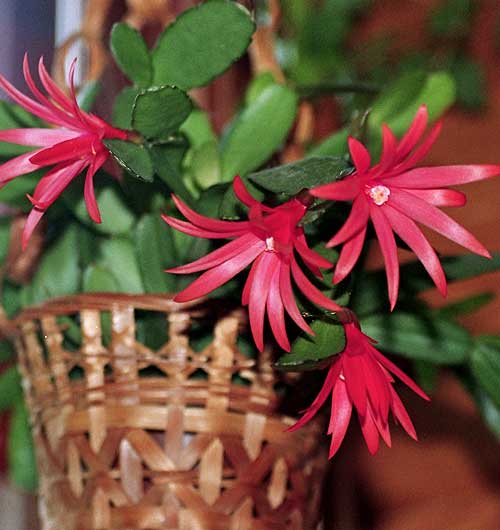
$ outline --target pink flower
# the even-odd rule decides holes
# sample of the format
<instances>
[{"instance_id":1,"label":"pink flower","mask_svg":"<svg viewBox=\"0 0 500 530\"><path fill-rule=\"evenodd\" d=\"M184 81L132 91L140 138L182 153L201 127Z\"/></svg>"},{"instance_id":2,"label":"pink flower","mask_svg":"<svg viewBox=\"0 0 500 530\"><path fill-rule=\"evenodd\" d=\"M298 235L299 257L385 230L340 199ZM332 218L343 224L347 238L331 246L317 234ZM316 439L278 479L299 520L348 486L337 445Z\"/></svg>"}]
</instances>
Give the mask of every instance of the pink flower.
<instances>
[{"instance_id":1,"label":"pink flower","mask_svg":"<svg viewBox=\"0 0 500 530\"><path fill-rule=\"evenodd\" d=\"M127 132L113 127L95 115L84 112L78 105L75 94L74 79L75 60L71 66L69 76L70 98L65 94L50 77L41 58L38 67L39 76L42 84L48 95L43 94L35 84L29 68L27 56L25 56L23 66L25 80L35 99L26 96L0 75L0 87L17 103L26 110L50 124L55 128L39 128L15 129L0 131L0 140L17 144L40 147L33 151L13 158L0 166L0 188L17 177L47 166L54 166L40 180L30 200L34 206L27 219L23 233L23 247L25 247L35 227L47 209L59 196L75 177L87 168L84 192L85 201L89 215L95 222L100 223L101 219L94 192L93 177L109 156L109 152L101 140L113 138L127 140Z\"/></svg>"},{"instance_id":2,"label":"pink flower","mask_svg":"<svg viewBox=\"0 0 500 530\"><path fill-rule=\"evenodd\" d=\"M442 206L462 206L467 202L464 194L446 186L465 184L500 174L500 165L472 165L429 167L415 167L426 155L437 138L441 128L440 122L431 131L427 137L423 139L428 119L426 106L421 106L407 132L399 142L387 126L383 124L383 151L379 162L372 167L369 151L355 138L349 138L349 148L356 172L340 181L320 186L310 191L314 196L337 201L353 201L351 213L343 226L328 243L330 247L344 243L334 274L334 283L338 283L350 273L359 257L365 237L368 220L372 220L385 262L391 310L396 305L399 286L399 265L394 232L413 250L424 266L441 293L445 296L447 289L446 278L436 253L416 223L421 223L479 255L490 257L488 252L475 237L438 208Z\"/></svg>"},{"instance_id":3,"label":"pink flower","mask_svg":"<svg viewBox=\"0 0 500 530\"><path fill-rule=\"evenodd\" d=\"M190 235L205 238L236 238L227 244L192 263L166 271L179 274L188 274L204 270L205 272L185 289L176 295L175 300L181 302L192 300L208 294L231 279L253 262L242 295L242 305L248 305L251 330L257 347L262 351L264 319L266 311L273 334L281 347L289 352L290 347L285 324L285 311L300 328L309 333L313 333L299 311L292 289L291 276L300 291L312 302L332 311L342 309L311 283L298 264L295 252L300 256L303 262L316 276L321 277L320 268L330 268L332 264L308 247L302 227L298 225L306 213L307 207L298 200L294 199L275 208L265 206L252 197L245 188L240 178L236 176L233 185L236 196L244 204L250 208L247 221L230 221L216 220L197 214L174 196L176 206L189 222L166 216L162 217L171 227Z\"/></svg>"},{"instance_id":4,"label":"pink flower","mask_svg":"<svg viewBox=\"0 0 500 530\"><path fill-rule=\"evenodd\" d=\"M372 345L374 341L362 333L355 318L350 311L346 311L349 320L343 324L346 336L346 346L330 365L325 381L317 397L300 419L289 430L297 430L313 418L327 399L329 394L332 393L331 412L328 433L332 436L329 457L331 458L338 450L345 436L352 412L353 404L357 411L363 435L369 450L373 455L378 449L380 436L390 448L391 439L388 421L389 412L392 411L393 416L403 427L410 437L417 440L417 436L411 420L404 406L392 386L394 381L391 373L395 375L423 399L429 400L428 396L407 376Z\"/></svg>"}]
</instances>

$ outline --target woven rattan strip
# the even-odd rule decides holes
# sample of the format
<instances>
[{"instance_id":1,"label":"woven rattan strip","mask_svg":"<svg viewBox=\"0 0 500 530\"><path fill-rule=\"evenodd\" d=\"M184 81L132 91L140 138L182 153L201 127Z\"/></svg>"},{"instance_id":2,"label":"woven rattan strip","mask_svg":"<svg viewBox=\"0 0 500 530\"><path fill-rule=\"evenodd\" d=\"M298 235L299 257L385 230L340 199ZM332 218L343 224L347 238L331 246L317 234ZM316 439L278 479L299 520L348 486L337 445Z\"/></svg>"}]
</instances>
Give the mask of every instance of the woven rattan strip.
<instances>
[{"instance_id":1,"label":"woven rattan strip","mask_svg":"<svg viewBox=\"0 0 500 530\"><path fill-rule=\"evenodd\" d=\"M203 303L178 305L165 296L101 295L69 296L26 311L15 322L20 331L15 338L26 395L31 414L41 479L40 502L43 530L149 529L216 530L305 530L318 528L319 494L325 459L318 447L319 434L315 423L295 434L284 432L293 420L277 413L276 378L266 351L258 364L241 352L237 343L244 321L241 309L221 311ZM141 323L145 314L163 327L165 340L153 347ZM211 325L210 343L194 348L192 335L198 325Z\"/></svg>"}]
</instances>

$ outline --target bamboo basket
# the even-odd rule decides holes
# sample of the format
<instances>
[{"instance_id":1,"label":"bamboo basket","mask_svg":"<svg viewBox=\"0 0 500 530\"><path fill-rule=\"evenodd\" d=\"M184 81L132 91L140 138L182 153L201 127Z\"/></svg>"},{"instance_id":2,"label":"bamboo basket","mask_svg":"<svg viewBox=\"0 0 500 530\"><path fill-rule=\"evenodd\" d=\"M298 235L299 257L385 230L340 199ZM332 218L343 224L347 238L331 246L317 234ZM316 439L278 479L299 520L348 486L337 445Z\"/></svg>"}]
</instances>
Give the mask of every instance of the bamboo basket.
<instances>
[{"instance_id":1,"label":"bamboo basket","mask_svg":"<svg viewBox=\"0 0 500 530\"><path fill-rule=\"evenodd\" d=\"M204 303L178 304L165 296L141 295L92 294L61 298L24 311L14 322L19 332L15 338L25 394L31 416L40 476L39 508L43 530L165 529L172 530L310 530L318 528L320 495L326 459L320 444L319 426L314 423L294 434L284 431L294 421L278 412L277 376L273 372L268 351L257 362L242 353L238 345L245 314L241 309L217 311ZM158 345L152 348L136 315L150 314ZM196 330L201 324L212 326L210 343L194 347Z\"/></svg>"}]
</instances>

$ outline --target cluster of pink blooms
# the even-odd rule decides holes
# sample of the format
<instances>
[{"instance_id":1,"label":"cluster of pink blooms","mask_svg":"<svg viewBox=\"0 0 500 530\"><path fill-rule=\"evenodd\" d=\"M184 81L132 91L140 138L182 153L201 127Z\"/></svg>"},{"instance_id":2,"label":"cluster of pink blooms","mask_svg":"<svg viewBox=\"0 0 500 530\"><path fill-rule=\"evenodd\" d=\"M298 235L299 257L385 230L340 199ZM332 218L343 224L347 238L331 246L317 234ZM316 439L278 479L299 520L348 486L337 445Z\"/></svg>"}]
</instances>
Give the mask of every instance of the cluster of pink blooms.
<instances>
[{"instance_id":1,"label":"cluster of pink blooms","mask_svg":"<svg viewBox=\"0 0 500 530\"><path fill-rule=\"evenodd\" d=\"M248 208L248 219L243 221L224 221L200 215L174 196L175 205L187 220L164 216L164 220L175 229L195 237L232 240L197 261L167 271L178 274L204 273L174 298L178 301L188 301L207 295L250 266L242 296L242 304L248 307L250 327L258 349L263 350L266 313L273 336L283 350L291 350L286 325L287 315L303 332L314 333L300 312L294 293L293 284L311 302L337 314L345 330L346 346L331 362L325 382L317 398L292 429L299 428L312 418L331 394L331 416L328 433L332 435L330 457L336 452L344 437L354 405L368 449L373 453L377 450L380 437L390 446L389 411L410 436L416 439L416 433L408 414L393 388L394 374L423 399L429 399L421 389L373 346L373 341L360 330L355 316L324 295L309 279L302 266L319 279L322 271L334 265L309 247L301 224L308 206L297 197L276 207L265 206L249 194L240 178L236 177L232 186L239 201ZM422 105L405 135L398 141L388 127L383 126L383 148L379 162L372 166L369 152L357 139L349 138L349 148L355 169L347 178L309 190L312 196L328 200L353 202L351 212L343 227L328 241L328 246L343 245L333 276L334 283L340 282L351 272L361 253L370 219L384 257L391 309L396 305L399 286L399 265L395 233L409 246L426 269L441 293L446 294L446 279L437 255L416 223L423 224L475 253L488 257L489 253L469 232L440 210L441 206L461 206L465 204L465 194L447 187L485 179L500 173L500 166L486 165L417 167L437 138L441 125L436 125L426 137L428 117L426 107ZM26 59L23 74L35 99L27 98L0 75L0 86L21 106L54 127L0 131L0 141L38 147L35 151L17 157L0 166L0 187L16 177L49 165L53 167L39 182L30 200L34 204L22 236L25 245L41 216L76 176L87 168L84 196L89 215L96 223L101 221L93 190L93 176L110 155L102 140L109 138L127 139L127 133L80 109L76 100L73 82L74 64L70 72L70 97L66 96L48 75L42 61L38 64L40 80L48 95L42 93L33 81Z\"/></svg>"}]
</instances>

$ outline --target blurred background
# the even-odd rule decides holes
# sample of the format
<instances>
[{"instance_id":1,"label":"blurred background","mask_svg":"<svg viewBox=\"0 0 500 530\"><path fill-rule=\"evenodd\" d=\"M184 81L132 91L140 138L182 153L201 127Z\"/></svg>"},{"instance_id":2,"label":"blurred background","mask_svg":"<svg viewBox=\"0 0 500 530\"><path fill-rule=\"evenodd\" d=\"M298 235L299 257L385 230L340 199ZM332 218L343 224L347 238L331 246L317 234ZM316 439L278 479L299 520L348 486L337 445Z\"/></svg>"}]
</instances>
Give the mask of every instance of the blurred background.
<instances>
[{"instance_id":1,"label":"blurred background","mask_svg":"<svg viewBox=\"0 0 500 530\"><path fill-rule=\"evenodd\" d=\"M428 159L429 164L500 163L500 3L496 0L282 0L280 37L274 51L286 73L302 85L359 80L374 85L416 68L445 69L452 73L457 86L457 102L444 119L444 131ZM457 379L445 370L437 374L436 388L431 405L418 403L409 393L403 396L420 435L419 445L395 432L392 450L382 448L374 458L368 454L356 428L351 430L350 436L334 460L325 506L329 521L326 529L345 530L500 530L500 453L497 439L486 426L472 400ZM21 88L21 58L27 49L33 59L43 54L49 63L56 47L66 43L67 56L80 55L82 80L87 72L102 76L111 92L124 82L106 62L101 50L113 21L124 18L144 31L152 43L162 24L193 3L186 0L23 0L1 0L0 35L0 71ZM468 187L469 206L453 213L456 220L467 225L491 251L500 251L500 179ZM210 113L219 131L238 106L242 86L248 78L248 64L243 60L212 85L195 96ZM496 293L497 298L462 322L474 333L500 333L500 274L496 273L450 286L450 301L478 292ZM3 474L0 480L0 528L11 530L36 530L35 499L11 487ZM332 96L321 96L314 100L314 136L322 139L342 124L342 109ZM455 254L461 250L453 244L429 235L443 254ZM435 304L443 303L434 291L424 295ZM374 250L370 263L375 268L381 265L380 258ZM5 431L9 418L0 415L0 431ZM83 27L82 40L68 38ZM108 111L105 98L101 112ZM0 440L0 455L6 443ZM5 473L4 458L0 466Z\"/></svg>"}]
</instances>

